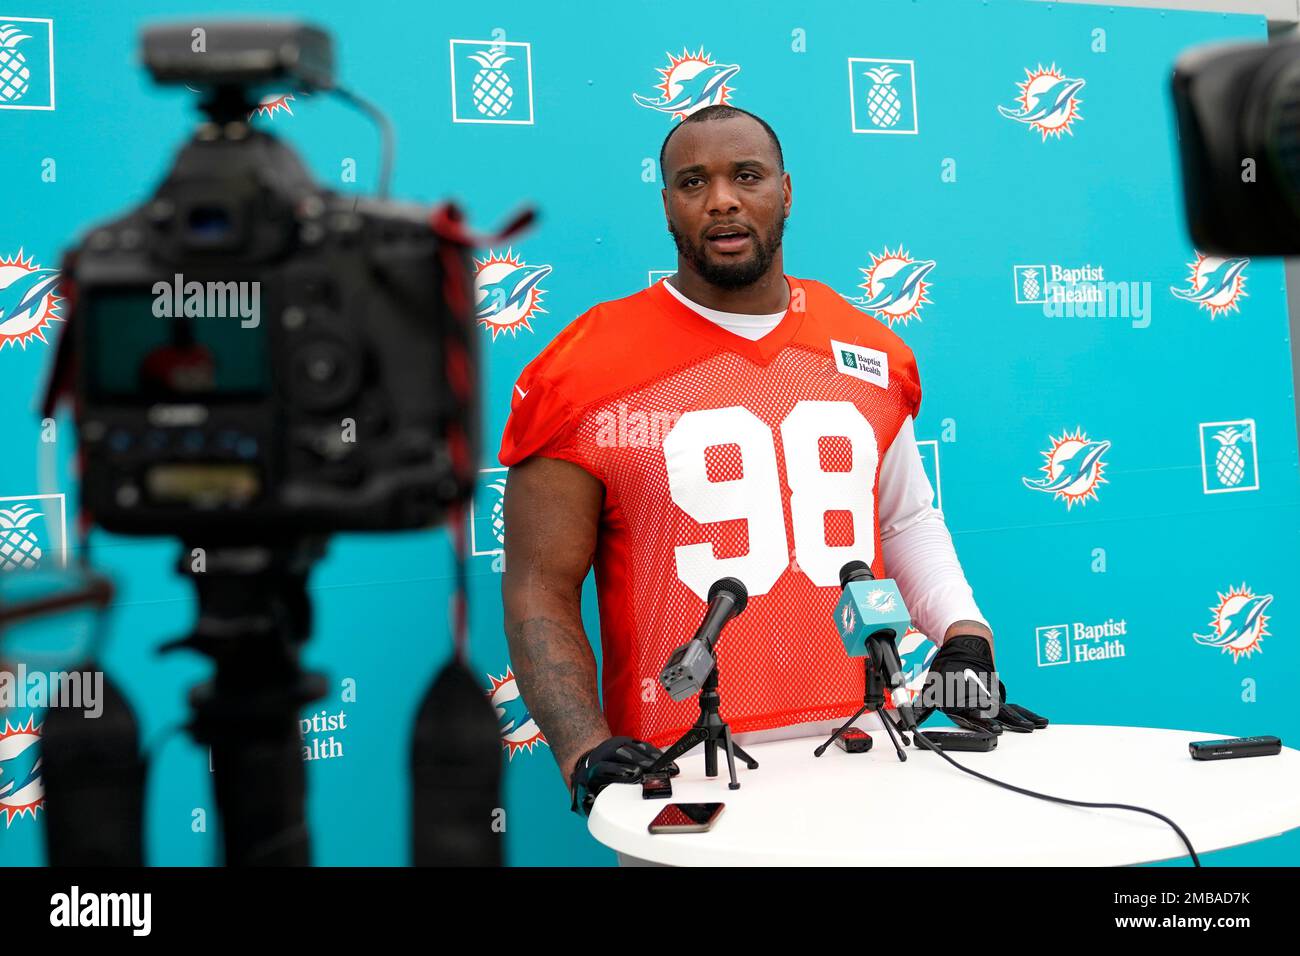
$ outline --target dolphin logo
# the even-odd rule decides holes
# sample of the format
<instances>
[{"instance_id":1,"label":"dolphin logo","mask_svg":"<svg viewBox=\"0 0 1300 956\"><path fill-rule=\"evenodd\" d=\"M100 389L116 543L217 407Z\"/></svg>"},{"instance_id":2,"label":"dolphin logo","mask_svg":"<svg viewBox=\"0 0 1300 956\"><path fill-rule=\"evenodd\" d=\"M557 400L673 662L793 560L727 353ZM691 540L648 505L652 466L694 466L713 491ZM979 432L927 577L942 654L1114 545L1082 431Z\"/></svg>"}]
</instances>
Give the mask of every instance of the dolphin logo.
<instances>
[{"instance_id":1,"label":"dolphin logo","mask_svg":"<svg viewBox=\"0 0 1300 956\"><path fill-rule=\"evenodd\" d=\"M553 270L549 265L532 266L524 265L513 269L499 280L478 287L474 318L478 320L490 319L503 313L510 309L526 305L528 296L544 277Z\"/></svg>"},{"instance_id":2,"label":"dolphin logo","mask_svg":"<svg viewBox=\"0 0 1300 956\"><path fill-rule=\"evenodd\" d=\"M1236 644L1246 636L1253 636L1259 625L1262 613L1273 599L1272 595L1258 595L1249 598L1230 616L1221 622L1220 632L1208 635L1192 634L1197 643L1208 646L1223 647Z\"/></svg>"},{"instance_id":3,"label":"dolphin logo","mask_svg":"<svg viewBox=\"0 0 1300 956\"><path fill-rule=\"evenodd\" d=\"M37 308L42 299L59 284L58 270L50 269L36 269L16 279L0 291L0 328L6 321L24 316Z\"/></svg>"},{"instance_id":4,"label":"dolphin logo","mask_svg":"<svg viewBox=\"0 0 1300 956\"><path fill-rule=\"evenodd\" d=\"M681 82L679 91L675 97L666 95L653 99L633 93L634 101L641 106L670 114L688 113L699 107L708 103L717 96L724 83L739 72L739 65L715 64L704 67L695 76Z\"/></svg>"},{"instance_id":5,"label":"dolphin logo","mask_svg":"<svg viewBox=\"0 0 1300 956\"><path fill-rule=\"evenodd\" d=\"M1202 303L1212 300L1226 292L1235 289L1237 279L1249 263L1249 258L1235 257L1226 259L1210 273L1202 278L1201 288L1182 289L1171 286L1170 292L1178 298L1193 302Z\"/></svg>"},{"instance_id":6,"label":"dolphin logo","mask_svg":"<svg viewBox=\"0 0 1300 956\"><path fill-rule=\"evenodd\" d=\"M494 704L497 713L499 734L505 735L519 730L526 723L533 720L521 696L517 696L509 700Z\"/></svg>"},{"instance_id":7,"label":"dolphin logo","mask_svg":"<svg viewBox=\"0 0 1300 956\"><path fill-rule=\"evenodd\" d=\"M1111 446L1110 441L1090 441L1083 444L1068 457L1054 462L1061 470L1055 478L1046 477L1041 479L1021 478L1027 488L1049 493L1060 492L1089 477L1102 456Z\"/></svg>"},{"instance_id":8,"label":"dolphin logo","mask_svg":"<svg viewBox=\"0 0 1300 956\"><path fill-rule=\"evenodd\" d=\"M919 260L905 265L892 275L873 283L878 290L870 299L866 295L848 298L851 303L863 310L885 310L888 306L907 301L916 294L920 282L935 267L936 262L932 260Z\"/></svg>"},{"instance_id":9,"label":"dolphin logo","mask_svg":"<svg viewBox=\"0 0 1300 956\"><path fill-rule=\"evenodd\" d=\"M1033 96L1033 105L1023 109L1013 109L998 105L998 112L1005 117L1027 124L1039 123L1049 126L1059 125L1068 114L1072 98L1085 84L1084 79L1072 78L1062 78L1047 89Z\"/></svg>"},{"instance_id":10,"label":"dolphin logo","mask_svg":"<svg viewBox=\"0 0 1300 956\"><path fill-rule=\"evenodd\" d=\"M39 747L34 743L14 756L0 762L0 800L15 796L29 785L40 780L40 768Z\"/></svg>"}]
</instances>

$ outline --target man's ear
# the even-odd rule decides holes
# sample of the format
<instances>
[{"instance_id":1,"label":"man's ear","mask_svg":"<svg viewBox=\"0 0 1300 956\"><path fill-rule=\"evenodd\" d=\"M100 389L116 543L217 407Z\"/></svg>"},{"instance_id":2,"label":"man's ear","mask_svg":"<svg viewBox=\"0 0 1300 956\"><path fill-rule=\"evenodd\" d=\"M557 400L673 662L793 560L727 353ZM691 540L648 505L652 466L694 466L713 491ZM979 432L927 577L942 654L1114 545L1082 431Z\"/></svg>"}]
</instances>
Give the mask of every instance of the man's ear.
<instances>
[{"instance_id":1,"label":"man's ear","mask_svg":"<svg viewBox=\"0 0 1300 956\"><path fill-rule=\"evenodd\" d=\"M792 206L792 181L789 172L787 171L783 173L783 188L784 198L783 202L785 219L789 217Z\"/></svg>"},{"instance_id":2,"label":"man's ear","mask_svg":"<svg viewBox=\"0 0 1300 956\"><path fill-rule=\"evenodd\" d=\"M661 198L663 203L666 227L671 231L671 221L668 208L668 192L666 187L661 188Z\"/></svg>"}]
</instances>

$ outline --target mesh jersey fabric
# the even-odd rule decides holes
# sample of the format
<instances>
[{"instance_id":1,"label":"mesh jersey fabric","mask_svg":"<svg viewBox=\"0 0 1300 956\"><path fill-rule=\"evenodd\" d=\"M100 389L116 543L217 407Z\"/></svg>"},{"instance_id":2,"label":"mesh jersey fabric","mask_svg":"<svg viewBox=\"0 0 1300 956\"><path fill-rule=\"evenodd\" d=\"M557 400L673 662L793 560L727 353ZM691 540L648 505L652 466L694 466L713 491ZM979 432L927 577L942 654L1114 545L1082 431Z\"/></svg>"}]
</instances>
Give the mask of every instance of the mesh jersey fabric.
<instances>
[{"instance_id":1,"label":"mesh jersey fabric","mask_svg":"<svg viewBox=\"0 0 1300 956\"><path fill-rule=\"evenodd\" d=\"M599 304L571 323L523 370L517 384L498 459L509 467L535 454L570 461L594 475L605 486L595 560L603 660L602 703L611 732L667 745L692 724L699 711L695 698L673 703L656 680L673 649L688 639L701 621L709 586L720 577L737 576L749 589L748 608L726 626L717 646L722 716L736 733L846 716L862 704L863 662L847 657L832 621L840 567L849 560L865 560L884 577L877 517L877 485L881 460L904 422L919 406L921 391L914 356L896 335L819 282L788 277L792 306L775 329L754 342L721 328L675 299L660 283L625 298ZM848 375L835 357L831 340L883 354L886 382Z\"/></svg>"}]
</instances>

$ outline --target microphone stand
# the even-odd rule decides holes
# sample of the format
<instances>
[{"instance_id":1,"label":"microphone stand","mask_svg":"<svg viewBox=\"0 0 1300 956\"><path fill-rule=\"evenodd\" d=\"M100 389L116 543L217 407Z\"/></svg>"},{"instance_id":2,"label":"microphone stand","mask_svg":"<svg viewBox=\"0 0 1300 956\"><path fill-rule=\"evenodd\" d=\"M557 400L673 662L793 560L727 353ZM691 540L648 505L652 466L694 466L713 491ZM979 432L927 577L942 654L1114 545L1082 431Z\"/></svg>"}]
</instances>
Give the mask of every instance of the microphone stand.
<instances>
[{"instance_id":1,"label":"microphone stand","mask_svg":"<svg viewBox=\"0 0 1300 956\"><path fill-rule=\"evenodd\" d=\"M710 779L718 775L718 745L725 748L730 780L727 788L734 790L741 788L736 774L735 757L740 757L750 770L757 769L760 764L734 743L729 727L721 717L719 712L720 696L718 690L718 668L716 663L701 687L699 695L700 714L693 726L665 751L646 773L650 774L662 771L666 766L698 743L704 743L705 773Z\"/></svg>"},{"instance_id":2,"label":"microphone stand","mask_svg":"<svg viewBox=\"0 0 1300 956\"><path fill-rule=\"evenodd\" d=\"M891 647L895 634L893 630L885 629L874 633L868 639L868 652L864 657L864 701L862 706L841 726L834 731L829 738L815 749L814 756L819 757L863 714L870 711L879 713L881 721L893 744L900 762L905 762L907 757L899 738L901 730L896 729L884 708L886 702L885 683L882 667L887 644Z\"/></svg>"}]
</instances>

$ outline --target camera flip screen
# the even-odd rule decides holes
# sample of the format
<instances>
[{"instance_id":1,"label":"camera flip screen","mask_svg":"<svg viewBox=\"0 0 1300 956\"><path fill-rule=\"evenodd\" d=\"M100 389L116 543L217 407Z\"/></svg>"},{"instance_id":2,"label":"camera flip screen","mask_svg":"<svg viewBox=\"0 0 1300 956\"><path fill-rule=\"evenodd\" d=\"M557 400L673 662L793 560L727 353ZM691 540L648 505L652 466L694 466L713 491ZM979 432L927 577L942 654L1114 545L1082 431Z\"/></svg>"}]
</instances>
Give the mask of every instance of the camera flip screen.
<instances>
[{"instance_id":1,"label":"camera flip screen","mask_svg":"<svg viewBox=\"0 0 1300 956\"><path fill-rule=\"evenodd\" d=\"M204 309L202 315L171 315L159 316L158 295L146 290L95 290L86 297L90 386L103 400L186 401L232 398L255 399L269 390L270 378L265 326L241 296L238 289L248 283L227 283L235 289L221 296L220 308Z\"/></svg>"}]
</instances>

